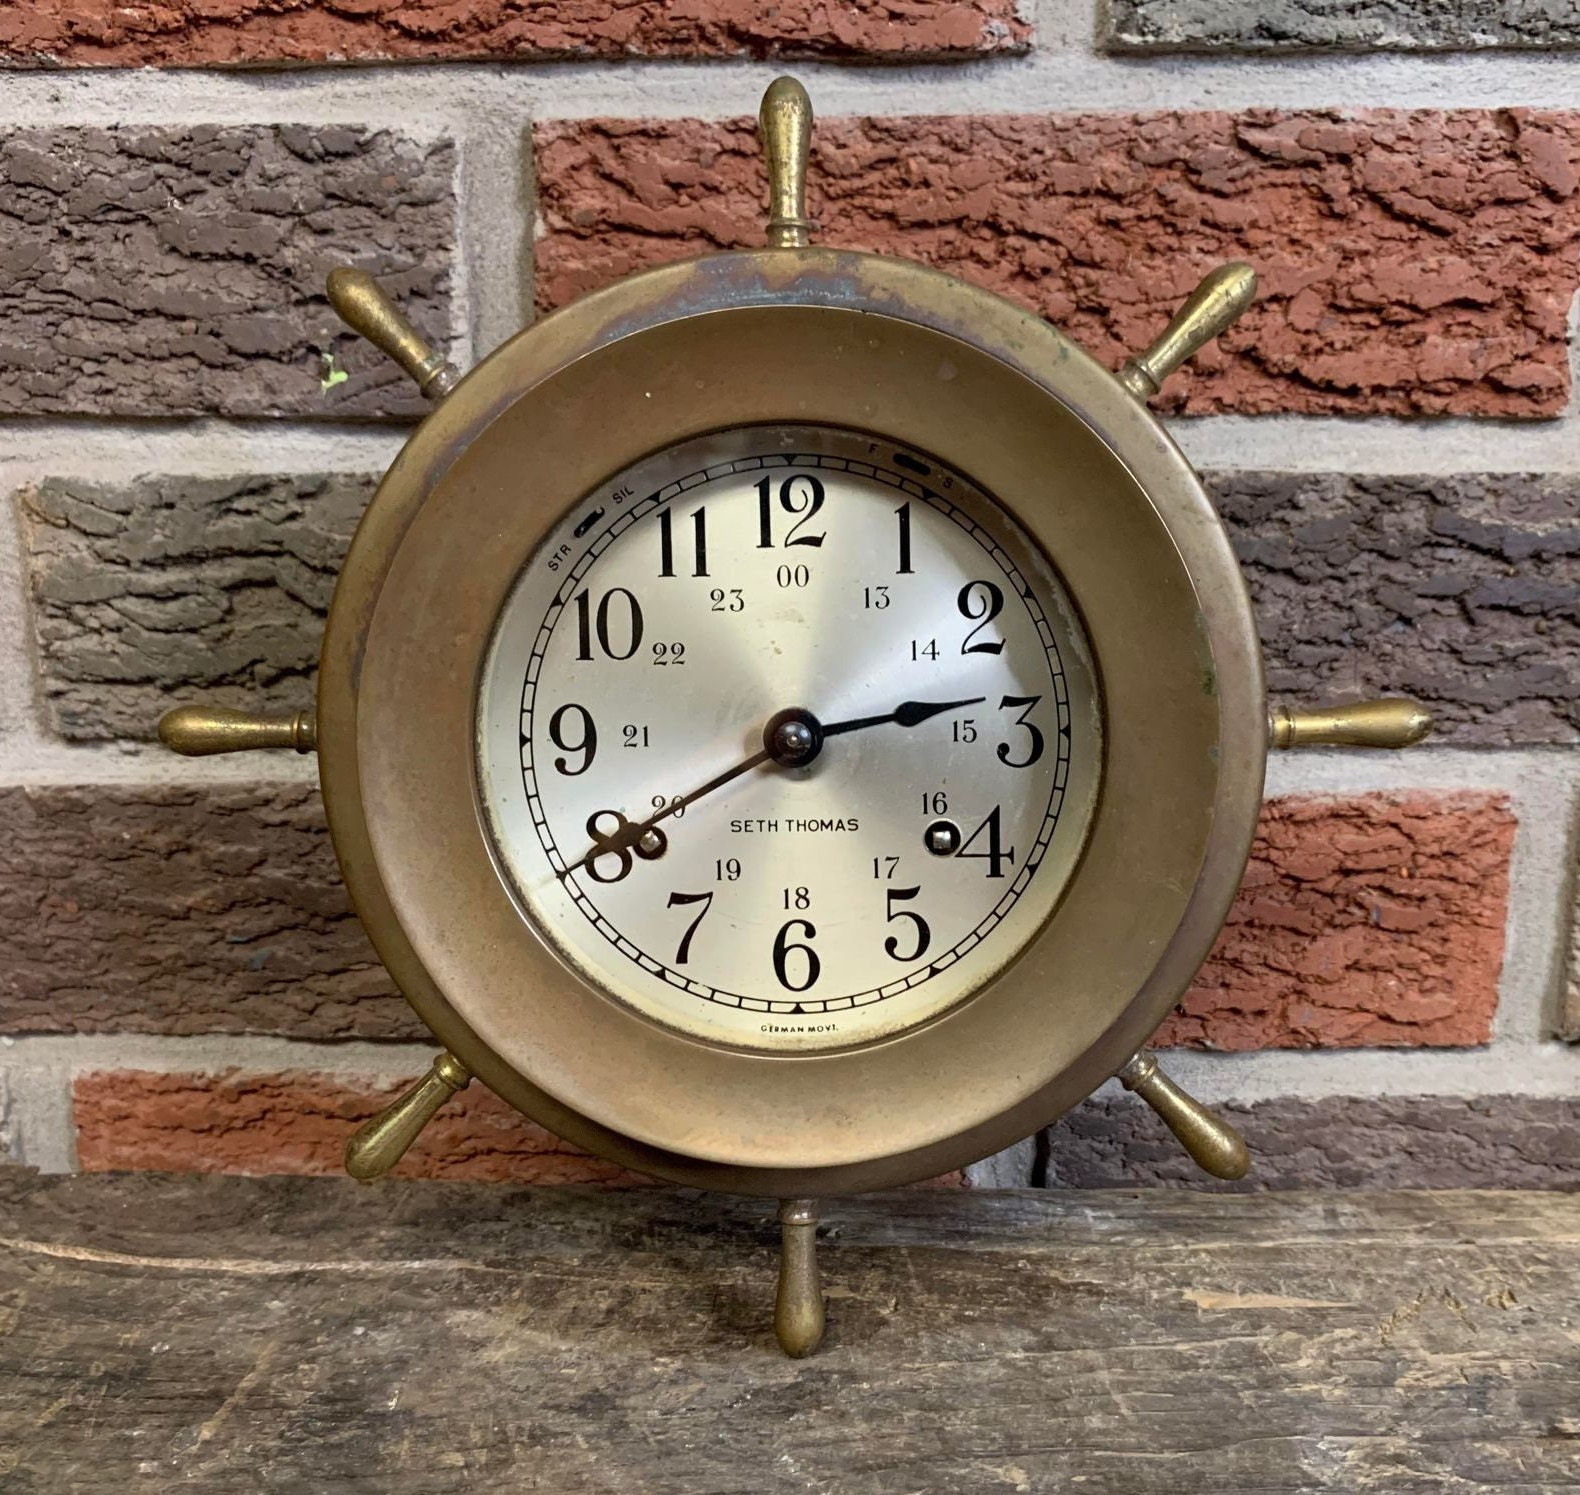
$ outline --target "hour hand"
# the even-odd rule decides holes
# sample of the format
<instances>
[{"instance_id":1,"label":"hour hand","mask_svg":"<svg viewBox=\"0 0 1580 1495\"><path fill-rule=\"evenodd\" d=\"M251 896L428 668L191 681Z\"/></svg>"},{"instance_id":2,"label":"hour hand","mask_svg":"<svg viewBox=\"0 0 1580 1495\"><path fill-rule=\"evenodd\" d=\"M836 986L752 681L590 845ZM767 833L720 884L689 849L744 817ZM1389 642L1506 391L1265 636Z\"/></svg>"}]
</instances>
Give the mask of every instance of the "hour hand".
<instances>
[{"instance_id":1,"label":"hour hand","mask_svg":"<svg viewBox=\"0 0 1580 1495\"><path fill-rule=\"evenodd\" d=\"M822 736L838 735L884 724L894 724L908 728L918 725L934 716L959 708L983 703L985 697L937 702L911 701L903 702L889 713L852 719L822 726Z\"/></svg>"}]
</instances>

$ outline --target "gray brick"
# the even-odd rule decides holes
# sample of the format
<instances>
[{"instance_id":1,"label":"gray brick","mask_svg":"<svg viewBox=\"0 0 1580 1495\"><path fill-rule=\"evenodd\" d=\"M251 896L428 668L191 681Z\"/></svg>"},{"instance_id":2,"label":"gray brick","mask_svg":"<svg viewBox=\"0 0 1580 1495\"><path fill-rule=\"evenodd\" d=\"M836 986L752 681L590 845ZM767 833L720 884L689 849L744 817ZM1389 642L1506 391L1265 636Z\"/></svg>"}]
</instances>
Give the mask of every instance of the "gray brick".
<instances>
[{"instance_id":1,"label":"gray brick","mask_svg":"<svg viewBox=\"0 0 1580 1495\"><path fill-rule=\"evenodd\" d=\"M394 990L352 913L330 849L317 790L305 785L191 787L60 786L0 789L0 1033L117 1031L178 1034L257 1032L307 1038L411 1038L424 1031Z\"/></svg>"},{"instance_id":2,"label":"gray brick","mask_svg":"<svg viewBox=\"0 0 1580 1495\"><path fill-rule=\"evenodd\" d=\"M1575 0L1108 0L1100 27L1100 41L1108 50L1138 52L1281 52L1315 50L1474 50L1496 48L1572 48L1580 45L1580 7Z\"/></svg>"},{"instance_id":3,"label":"gray brick","mask_svg":"<svg viewBox=\"0 0 1580 1495\"><path fill-rule=\"evenodd\" d=\"M341 332L321 289L329 268L351 262L380 274L421 328L438 338L450 330L449 273L455 237L454 147L345 125L250 127L206 125L180 128L125 127L12 130L0 134L0 412L35 414L373 417L417 414L423 407L409 381L380 355Z\"/></svg>"},{"instance_id":4,"label":"gray brick","mask_svg":"<svg viewBox=\"0 0 1580 1495\"><path fill-rule=\"evenodd\" d=\"M1104 1094L1084 1102L1045 1134L1045 1180L1051 1187L1124 1188L1149 1185L1190 1186L1222 1191L1341 1188L1505 1188L1580 1189L1580 1098L1394 1096L1382 1098L1281 1099L1219 1109L1244 1132L1254 1157L1249 1178L1233 1185L1208 1179L1191 1162L1152 1112L1132 1096Z\"/></svg>"},{"instance_id":5,"label":"gray brick","mask_svg":"<svg viewBox=\"0 0 1580 1495\"><path fill-rule=\"evenodd\" d=\"M1550 744L1580 742L1580 481L1572 477L1481 475L1390 477L1236 472L1207 475L1247 576L1258 614L1272 695L1296 701L1340 701L1381 693L1407 693L1431 706L1439 723L1435 741L1479 745Z\"/></svg>"},{"instance_id":6,"label":"gray brick","mask_svg":"<svg viewBox=\"0 0 1580 1495\"><path fill-rule=\"evenodd\" d=\"M186 702L288 711L310 705L323 621L347 544L375 483L370 476L318 475L217 480L170 476L118 485L52 481L20 495L43 693L49 723L67 739L148 738L165 708Z\"/></svg>"}]
</instances>

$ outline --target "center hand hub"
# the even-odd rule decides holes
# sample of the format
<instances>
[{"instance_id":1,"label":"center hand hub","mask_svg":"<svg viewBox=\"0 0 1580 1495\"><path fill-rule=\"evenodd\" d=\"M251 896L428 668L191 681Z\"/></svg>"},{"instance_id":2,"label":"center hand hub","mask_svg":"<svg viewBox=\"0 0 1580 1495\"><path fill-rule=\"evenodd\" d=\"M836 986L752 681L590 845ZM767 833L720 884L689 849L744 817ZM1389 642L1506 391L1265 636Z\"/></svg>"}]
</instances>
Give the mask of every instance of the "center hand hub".
<instances>
[{"instance_id":1,"label":"center hand hub","mask_svg":"<svg viewBox=\"0 0 1580 1495\"><path fill-rule=\"evenodd\" d=\"M765 725L763 735L764 748L773 761L785 767L805 767L818 756L824 741L824 729L816 716L802 708L789 708L775 713Z\"/></svg>"}]
</instances>

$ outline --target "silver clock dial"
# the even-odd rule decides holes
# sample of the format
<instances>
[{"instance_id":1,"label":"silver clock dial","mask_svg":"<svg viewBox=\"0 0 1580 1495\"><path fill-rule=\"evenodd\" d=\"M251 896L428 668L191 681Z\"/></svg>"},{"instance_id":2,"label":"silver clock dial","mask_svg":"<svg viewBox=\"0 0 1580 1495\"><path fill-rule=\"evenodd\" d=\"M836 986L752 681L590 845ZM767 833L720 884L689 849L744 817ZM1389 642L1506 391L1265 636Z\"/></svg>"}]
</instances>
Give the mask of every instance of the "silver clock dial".
<instances>
[{"instance_id":1,"label":"silver clock dial","mask_svg":"<svg viewBox=\"0 0 1580 1495\"><path fill-rule=\"evenodd\" d=\"M1046 561L999 504L935 461L856 432L796 426L744 428L682 444L619 475L570 513L529 564L501 614L481 686L479 785L502 870L528 917L573 965L613 996L697 1038L787 1052L864 1043L923 1021L972 993L1013 958L1050 914L1078 856L1096 790L1102 743L1090 659L1072 609Z\"/></svg>"}]
</instances>

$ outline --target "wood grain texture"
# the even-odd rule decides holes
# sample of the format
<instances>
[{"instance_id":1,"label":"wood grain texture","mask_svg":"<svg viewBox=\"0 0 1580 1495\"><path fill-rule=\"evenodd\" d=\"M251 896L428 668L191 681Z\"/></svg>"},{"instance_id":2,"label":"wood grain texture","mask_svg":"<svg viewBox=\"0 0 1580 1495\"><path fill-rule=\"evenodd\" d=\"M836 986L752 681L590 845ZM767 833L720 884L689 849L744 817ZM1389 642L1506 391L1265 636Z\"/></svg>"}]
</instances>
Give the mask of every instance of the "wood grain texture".
<instances>
[{"instance_id":1,"label":"wood grain texture","mask_svg":"<svg viewBox=\"0 0 1580 1495\"><path fill-rule=\"evenodd\" d=\"M0 1179L0 1481L24 1495L200 1488L205 1491L516 1492L731 1495L1088 1491L1111 1495L1292 1491L1485 1492L1525 1495L1580 1486L1575 1396L1580 1199L1557 1195L1469 1194L1210 1196L917 1192L843 1202L828 1211L821 1252L831 1333L816 1359L790 1363L773 1348L769 1324L777 1240L771 1204L647 1190L612 1194L432 1184L357 1185L320 1180L36 1178L18 1171Z\"/></svg>"}]
</instances>

